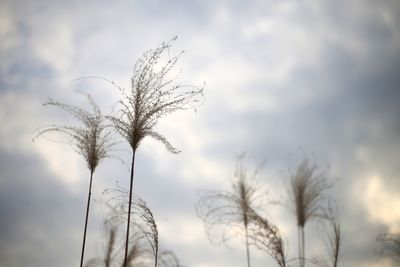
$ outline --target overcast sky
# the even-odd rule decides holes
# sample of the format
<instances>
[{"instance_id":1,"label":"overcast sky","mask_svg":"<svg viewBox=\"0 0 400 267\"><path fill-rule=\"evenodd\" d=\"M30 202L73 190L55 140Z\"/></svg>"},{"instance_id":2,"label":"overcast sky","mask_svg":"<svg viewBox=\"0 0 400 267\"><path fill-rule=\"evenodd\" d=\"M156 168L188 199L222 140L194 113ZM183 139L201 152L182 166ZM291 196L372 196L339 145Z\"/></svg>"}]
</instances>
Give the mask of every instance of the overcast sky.
<instances>
[{"instance_id":1,"label":"overcast sky","mask_svg":"<svg viewBox=\"0 0 400 267\"><path fill-rule=\"evenodd\" d=\"M343 230L343 248L342 267L395 267L390 260L379 258L375 252L380 247L375 238L382 232L400 233L400 5L398 1L156 1L30 1L2 0L0 7L0 266L63 267L77 266L79 262L88 184L88 172L84 160L66 144L42 139L32 143L32 131L37 127L52 123L73 123L66 114L41 104L50 98L87 108L86 100L77 90L89 92L107 114L118 99L117 89L99 80L70 81L89 74L104 77L128 88L134 61L145 51L179 35L170 53L185 51L178 62L182 72L178 81L202 87L205 81L204 104L195 111L179 112L163 119L156 129L183 152L176 155L167 152L161 144L146 139L138 150L134 190L148 203L158 221L161 246L174 251L186 266L197 267L246 266L244 243L240 238L231 242L229 247L211 245L206 236L202 222L196 215L194 207L199 189L217 190L229 188L234 169L234 157L246 150L250 167L266 158L266 165L259 178L269 193L268 198L288 203L286 191L288 172L306 155L323 168L329 166L328 175L335 184L328 194L336 199ZM89 225L86 260L103 254L104 189L115 185L128 186L129 169L116 160L107 160L100 165L95 175L93 203ZM290 259L297 256L296 224L294 215L283 205L266 205L269 215L287 237ZM323 259L327 256L317 223L306 225L307 243L307 256ZM273 262L267 254L252 249L253 266L272 266ZM123 143L119 156L129 162L129 148Z\"/></svg>"}]
</instances>

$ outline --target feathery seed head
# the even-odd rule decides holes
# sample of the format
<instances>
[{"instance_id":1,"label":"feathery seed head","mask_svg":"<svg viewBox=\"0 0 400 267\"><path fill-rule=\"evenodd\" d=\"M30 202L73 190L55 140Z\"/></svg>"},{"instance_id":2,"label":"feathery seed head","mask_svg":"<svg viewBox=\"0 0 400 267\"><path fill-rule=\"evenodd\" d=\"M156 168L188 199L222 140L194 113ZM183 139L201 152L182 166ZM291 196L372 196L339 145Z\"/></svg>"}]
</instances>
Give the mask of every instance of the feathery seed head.
<instances>
[{"instance_id":1,"label":"feathery seed head","mask_svg":"<svg viewBox=\"0 0 400 267\"><path fill-rule=\"evenodd\" d=\"M80 154L85 158L89 170L93 173L100 162L105 158L110 157L109 152L116 143L111 142L111 133L108 129L105 123L105 119L102 115L98 106L90 95L86 94L86 95L93 110L92 113L75 106L66 104L50 99L43 105L48 106L55 106L71 114L76 119L84 125L82 126L52 125L39 128L34 131L35 133L34 140L40 136L52 133L57 133L65 136L76 152Z\"/></svg>"},{"instance_id":2,"label":"feathery seed head","mask_svg":"<svg viewBox=\"0 0 400 267\"><path fill-rule=\"evenodd\" d=\"M267 253L277 262L280 267L285 267L287 263L286 257L287 257L284 244L284 240L277 226L272 224L272 223L258 214L258 213L251 209L249 212L249 221L251 222L249 225L249 235L251 243L261 250L265 251Z\"/></svg>"},{"instance_id":3,"label":"feathery seed head","mask_svg":"<svg viewBox=\"0 0 400 267\"><path fill-rule=\"evenodd\" d=\"M324 218L328 223L324 225L326 229L325 239L325 243L328 250L329 259L332 267L337 267L341 258L342 254L342 238L341 227L339 222L337 218L337 212L333 206L333 202L330 201L328 204L328 209L326 214Z\"/></svg>"},{"instance_id":4,"label":"feathery seed head","mask_svg":"<svg viewBox=\"0 0 400 267\"><path fill-rule=\"evenodd\" d=\"M232 185L233 192L225 191L205 191L201 192L199 200L196 207L197 214L204 222L207 234L212 244L220 238L215 238L215 234L219 235L218 231L220 226L223 228L222 241L225 241L238 234L242 234L244 225L245 229L249 223L249 212L256 206L257 202L262 195L260 193L260 188L255 181L255 177L259 171L258 167L253 174L249 174L245 165L243 157L239 157L236 164L236 168Z\"/></svg>"},{"instance_id":5,"label":"feathery seed head","mask_svg":"<svg viewBox=\"0 0 400 267\"><path fill-rule=\"evenodd\" d=\"M140 239L146 240L150 247L152 253L154 257L154 259L158 259L159 243L158 230L157 225L152 212L144 200L143 200L137 195L133 193L131 203L132 207L131 214L134 219L130 222L135 232L139 235ZM118 187L119 188L107 189L104 193L108 195L111 194L111 197L108 201L108 205L113 206L112 215L109 220L114 223L126 221L128 215L128 211L127 207L129 203L126 196L128 193L124 188Z\"/></svg>"},{"instance_id":6,"label":"feathery seed head","mask_svg":"<svg viewBox=\"0 0 400 267\"><path fill-rule=\"evenodd\" d=\"M400 233L384 233L380 235L379 235L377 239L377 240L381 242L382 245L382 249L378 253L382 256L388 257L392 259L396 262L400 262Z\"/></svg>"},{"instance_id":7,"label":"feathery seed head","mask_svg":"<svg viewBox=\"0 0 400 267\"><path fill-rule=\"evenodd\" d=\"M311 165L308 158L304 158L296 170L291 176L290 183L291 194L297 220L297 224L302 228L310 218L321 216L321 209L320 202L323 198L322 193L330 187L327 181L324 171L318 172L316 165Z\"/></svg>"},{"instance_id":8,"label":"feathery seed head","mask_svg":"<svg viewBox=\"0 0 400 267\"><path fill-rule=\"evenodd\" d=\"M169 52L172 41L176 41L176 36L172 40L146 52L139 58L134 66L131 81L131 87L129 90L118 87L123 98L119 101L120 109L115 115L109 117L115 128L128 142L134 151L137 149L141 141L147 136L161 142L171 153L178 153L179 151L171 145L165 137L154 130L154 128L161 117L179 110L194 108L201 104L201 99L203 88L175 83L177 77L172 76L178 60L182 52L177 55L170 57ZM167 57L166 63L162 60Z\"/></svg>"}]
</instances>

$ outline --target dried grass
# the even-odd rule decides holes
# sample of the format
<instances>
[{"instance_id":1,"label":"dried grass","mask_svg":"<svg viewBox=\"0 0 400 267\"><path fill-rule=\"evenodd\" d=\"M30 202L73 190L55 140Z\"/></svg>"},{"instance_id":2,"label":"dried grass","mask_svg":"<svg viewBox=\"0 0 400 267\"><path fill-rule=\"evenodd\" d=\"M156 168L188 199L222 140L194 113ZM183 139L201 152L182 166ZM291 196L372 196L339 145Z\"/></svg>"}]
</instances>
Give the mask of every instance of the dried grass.
<instances>
[{"instance_id":1,"label":"dried grass","mask_svg":"<svg viewBox=\"0 0 400 267\"><path fill-rule=\"evenodd\" d=\"M183 52L171 57L169 51L175 38L166 43L162 43L159 47L146 51L134 66L131 81L131 88L127 89L117 86L120 92L122 97L119 103L120 108L118 112L112 116L108 116L115 128L127 141L135 152L142 140L146 137L150 137L162 143L170 152L175 153L179 152L176 148L172 146L164 136L154 130L160 118L180 110L192 109L201 104L203 89L195 86L180 84L176 83L177 76L171 77L180 56ZM167 57L167 61L165 63L161 60Z\"/></svg>"},{"instance_id":2,"label":"dried grass","mask_svg":"<svg viewBox=\"0 0 400 267\"><path fill-rule=\"evenodd\" d=\"M334 207L333 201L329 201L328 208L326 214L323 219L322 224L325 230L324 241L328 251L330 266L334 267L338 267L341 259L342 253L342 237L341 226L338 220L337 215L337 209L335 205Z\"/></svg>"},{"instance_id":3,"label":"dried grass","mask_svg":"<svg viewBox=\"0 0 400 267\"><path fill-rule=\"evenodd\" d=\"M69 113L83 125L81 126L57 125L52 124L52 125L41 127L34 131L34 141L41 136L47 136L54 133L64 136L68 142L76 152L83 156L91 173L94 173L95 169L103 159L113 157L110 153L115 145L111 137L111 132L107 125L105 117L102 114L98 106L90 95L86 94L85 93L92 108L92 112L86 111L86 110L72 105L66 104L50 99L43 105L48 106L55 106Z\"/></svg>"},{"instance_id":4,"label":"dried grass","mask_svg":"<svg viewBox=\"0 0 400 267\"><path fill-rule=\"evenodd\" d=\"M80 265L81 267L83 266L87 227L89 212L93 174L101 161L106 158L113 157L109 154L115 143L111 141L111 133L107 127L105 118L102 115L98 106L90 95L86 94L93 111L92 113L78 107L49 99L44 105L47 106L55 106L69 113L76 119L84 125L82 126L53 125L42 127L35 130L34 140L40 136L45 136L52 133L60 134L64 136L74 149L78 153L82 155L86 161L88 169L90 170L90 177L89 188L86 212L84 231Z\"/></svg>"},{"instance_id":5,"label":"dried grass","mask_svg":"<svg viewBox=\"0 0 400 267\"><path fill-rule=\"evenodd\" d=\"M180 84L176 83L177 76L173 76L173 72L177 65L178 59L183 52L171 57L170 49L176 38L144 53L142 57L137 60L133 68L133 73L131 79L131 89L126 89L118 86L113 82L109 81L120 90L121 99L118 103L120 108L116 113L108 117L117 132L128 142L132 149L132 161L130 183L129 203L131 202L133 186L135 154L142 140L146 137L152 138L162 143L169 152L176 153L180 152L176 148L172 146L166 138L154 129L160 119L168 114L181 110L196 108L201 103L203 88L199 88L195 86ZM131 205L128 204L128 212L125 256L126 260L129 242L128 242L130 223ZM166 58L166 62L161 61Z\"/></svg>"},{"instance_id":6,"label":"dried grass","mask_svg":"<svg viewBox=\"0 0 400 267\"><path fill-rule=\"evenodd\" d=\"M234 180L232 184L233 192L223 191L201 191L196 208L198 216L203 220L207 234L211 243L216 243L219 239L219 228L222 227L222 241L225 242L238 234L240 235L244 234L246 246L247 265L250 266L250 255L248 229L249 221L249 214L256 204L262 194L260 187L256 180L256 177L260 171L260 167L256 168L255 172L250 176L243 162L243 157L239 157L237 161L236 169L234 173Z\"/></svg>"},{"instance_id":7,"label":"dried grass","mask_svg":"<svg viewBox=\"0 0 400 267\"><path fill-rule=\"evenodd\" d=\"M294 173L291 174L290 183L290 193L297 221L299 246L299 255L300 267L304 267L305 263L305 251L304 228L307 222L313 218L322 217L324 214L324 210L321 202L324 199L323 192L327 190L330 186L327 181L325 171L319 171L316 165L310 163L309 159L305 158L299 165Z\"/></svg>"},{"instance_id":8,"label":"dried grass","mask_svg":"<svg viewBox=\"0 0 400 267\"><path fill-rule=\"evenodd\" d=\"M400 262L400 235L399 233L395 234L384 233L384 234L379 235L377 239L382 244L382 248L379 252L380 256L388 257L397 262Z\"/></svg>"},{"instance_id":9,"label":"dried grass","mask_svg":"<svg viewBox=\"0 0 400 267\"><path fill-rule=\"evenodd\" d=\"M269 254L276 262L280 267L286 267L287 262L286 257L286 253L283 239L278 227L273 224L268 220L259 215L258 213L253 210L249 214L250 224L249 228L249 232L250 242L258 248L263 251Z\"/></svg>"},{"instance_id":10,"label":"dried grass","mask_svg":"<svg viewBox=\"0 0 400 267\"><path fill-rule=\"evenodd\" d=\"M158 264L159 242L157 225L152 212L145 202L137 195L133 194L131 201L131 215L133 219L131 222L131 226L136 236L136 242L133 244L138 244L137 240L146 240L152 254L155 266ZM109 219L111 224L120 224L128 219L127 208L128 204L127 199L128 192L119 187L115 189L109 189L105 191L105 194L111 196L108 202L109 206L113 207L112 214ZM126 261L129 262L129 252Z\"/></svg>"}]
</instances>

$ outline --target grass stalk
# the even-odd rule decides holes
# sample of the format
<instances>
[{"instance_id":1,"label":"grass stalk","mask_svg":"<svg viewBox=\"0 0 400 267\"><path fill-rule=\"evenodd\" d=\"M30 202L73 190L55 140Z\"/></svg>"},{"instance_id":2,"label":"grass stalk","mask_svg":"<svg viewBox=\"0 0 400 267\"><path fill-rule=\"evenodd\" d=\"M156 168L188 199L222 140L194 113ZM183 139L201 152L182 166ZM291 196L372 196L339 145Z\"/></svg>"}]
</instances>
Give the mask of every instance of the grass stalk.
<instances>
[{"instance_id":1,"label":"grass stalk","mask_svg":"<svg viewBox=\"0 0 400 267\"><path fill-rule=\"evenodd\" d=\"M246 223L245 228L245 235L246 251L247 261L247 265L248 267L252 266L250 264L250 255L249 240L248 227Z\"/></svg>"},{"instance_id":2,"label":"grass stalk","mask_svg":"<svg viewBox=\"0 0 400 267\"><path fill-rule=\"evenodd\" d=\"M43 135L58 134L64 137L77 153L83 156L90 171L90 180L86 212L85 222L80 261L80 267L84 266L83 265L86 239L88 219L90 206L92 183L94 171L102 160L114 157L109 153L115 145L115 143L111 141L111 133L105 123L105 119L98 106L90 95L86 94L93 111L89 112L81 108L49 99L44 105L58 107L71 115L82 124L80 126L64 125L57 125L53 124L36 129L33 141Z\"/></svg>"},{"instance_id":3,"label":"grass stalk","mask_svg":"<svg viewBox=\"0 0 400 267\"><path fill-rule=\"evenodd\" d=\"M89 212L90 206L91 192L93 176L93 171L91 171L90 174L90 180L89 187L87 204L85 222L83 238L81 255L80 266L81 267L83 266L84 257L86 238L87 228Z\"/></svg>"},{"instance_id":4,"label":"grass stalk","mask_svg":"<svg viewBox=\"0 0 400 267\"><path fill-rule=\"evenodd\" d=\"M291 174L290 185L290 192L294 208L294 212L296 216L298 231L298 233L299 267L305 267L305 235L304 230L306 223L314 218L323 217L324 208L321 204L322 200L324 200L323 192L327 190L330 186L327 181L325 171L319 171L316 165L310 163L309 159L305 158L299 165L294 173Z\"/></svg>"},{"instance_id":5,"label":"grass stalk","mask_svg":"<svg viewBox=\"0 0 400 267\"><path fill-rule=\"evenodd\" d=\"M137 151L133 150L132 157L131 171L130 180L129 200L128 207L128 213L127 226L126 239L125 252L124 263L124 267L127 267L128 248L129 244L129 238L130 222L131 210L132 198L133 188L134 172L135 156L136 152Z\"/></svg>"}]
</instances>

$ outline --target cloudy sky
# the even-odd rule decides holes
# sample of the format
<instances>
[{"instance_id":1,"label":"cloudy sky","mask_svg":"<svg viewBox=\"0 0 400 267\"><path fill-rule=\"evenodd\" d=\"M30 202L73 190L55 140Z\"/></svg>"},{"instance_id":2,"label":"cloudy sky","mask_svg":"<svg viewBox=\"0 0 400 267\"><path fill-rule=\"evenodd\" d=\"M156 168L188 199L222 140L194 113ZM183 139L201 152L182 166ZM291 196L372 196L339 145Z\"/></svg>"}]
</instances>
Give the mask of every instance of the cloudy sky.
<instances>
[{"instance_id":1,"label":"cloudy sky","mask_svg":"<svg viewBox=\"0 0 400 267\"><path fill-rule=\"evenodd\" d=\"M287 190L288 170L293 169L305 155L322 167L329 166L329 176L336 185L328 193L336 199L343 232L343 248L342 267L396 266L389 260L379 258L374 252L380 248L375 238L382 232L400 232L400 29L400 4L396 1L156 1L30 1L2 0L0 6L0 266L69 267L79 264L88 176L84 160L66 144L42 139L32 142L32 131L37 127L52 123L73 123L66 114L41 104L50 98L87 108L87 101L76 90L89 92L107 114L119 97L115 88L99 80L70 81L77 78L90 75L105 77L127 88L134 62L145 51L178 35L170 53L185 51L179 62L182 73L178 81L199 86L205 85L204 104L196 110L173 114L160 122L157 129L182 151L179 155L169 154L160 144L146 139L137 152L135 191L145 200L154 213L159 226L161 246L174 251L186 266L199 267L244 266L246 262L242 239L232 240L228 247L211 245L206 237L202 222L196 215L194 207L199 189L229 189L236 155L246 150L250 167L265 159L267 163L259 178L269 193L267 197L288 204ZM104 190L118 184L127 188L129 169L116 160L103 161L96 172L87 246L87 259L103 255ZM287 237L290 259L297 256L296 226L294 216L285 205L266 205L269 215ZM318 225L312 223L306 226L308 256L324 259L326 254ZM273 262L268 255L252 249L253 266L272 266ZM129 148L123 143L117 155L129 163Z\"/></svg>"}]
</instances>

